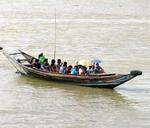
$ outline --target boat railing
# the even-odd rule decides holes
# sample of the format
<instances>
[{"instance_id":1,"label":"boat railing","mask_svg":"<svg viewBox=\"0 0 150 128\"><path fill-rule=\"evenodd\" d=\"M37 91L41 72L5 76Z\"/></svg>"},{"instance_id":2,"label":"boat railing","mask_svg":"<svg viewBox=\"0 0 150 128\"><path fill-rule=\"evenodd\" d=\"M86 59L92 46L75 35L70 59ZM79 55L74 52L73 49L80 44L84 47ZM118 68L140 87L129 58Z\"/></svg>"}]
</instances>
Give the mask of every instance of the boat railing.
<instances>
[{"instance_id":1,"label":"boat railing","mask_svg":"<svg viewBox=\"0 0 150 128\"><path fill-rule=\"evenodd\" d=\"M8 55L17 55L22 53L17 52L19 53L12 53Z\"/></svg>"}]
</instances>

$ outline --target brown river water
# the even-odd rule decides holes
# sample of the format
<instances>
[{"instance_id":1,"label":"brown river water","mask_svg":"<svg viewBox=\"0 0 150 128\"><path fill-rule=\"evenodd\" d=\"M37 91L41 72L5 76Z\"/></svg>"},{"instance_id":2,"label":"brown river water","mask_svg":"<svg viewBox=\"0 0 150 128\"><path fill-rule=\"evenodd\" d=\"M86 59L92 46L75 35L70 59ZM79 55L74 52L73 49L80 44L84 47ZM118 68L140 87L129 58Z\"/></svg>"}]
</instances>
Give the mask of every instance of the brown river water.
<instances>
[{"instance_id":1,"label":"brown river water","mask_svg":"<svg viewBox=\"0 0 150 128\"><path fill-rule=\"evenodd\" d=\"M53 59L55 32L54 11L56 7L57 18L56 33L56 58L60 58L65 61L71 64L75 64L79 59L85 59L100 58L102 61L101 65L105 70L107 72L114 73L126 73L136 69L143 71L143 75L136 78L112 90L104 89L97 89L47 81L35 78L31 78L17 74L15 70L0 51L0 128L149 128L150 126L150 68L150 0L144 0L64 0L0 0L0 45L6 52L15 52L19 49L23 50L35 56L42 52L50 59Z\"/></svg>"}]
</instances>

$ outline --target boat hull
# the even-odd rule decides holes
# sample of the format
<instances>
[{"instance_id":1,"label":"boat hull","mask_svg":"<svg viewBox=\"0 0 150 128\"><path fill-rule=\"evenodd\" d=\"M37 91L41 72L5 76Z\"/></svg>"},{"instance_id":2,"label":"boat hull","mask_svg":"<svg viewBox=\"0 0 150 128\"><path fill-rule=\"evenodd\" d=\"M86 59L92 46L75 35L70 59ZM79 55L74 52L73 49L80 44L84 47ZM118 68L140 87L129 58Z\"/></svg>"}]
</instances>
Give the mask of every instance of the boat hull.
<instances>
[{"instance_id":1,"label":"boat hull","mask_svg":"<svg viewBox=\"0 0 150 128\"><path fill-rule=\"evenodd\" d=\"M86 76L74 75L66 74L66 75L58 73L53 73L47 72L34 68L31 67L30 64L24 64L20 61L14 57L11 56L5 52L4 53L4 54L18 71L22 74L24 75L37 77L38 78L47 80L52 81L68 83L72 83L73 85L77 85L89 87L102 88L107 88L112 89L132 79L137 76L143 74L139 71L137 71L133 72L133 71L128 74L106 74L92 75ZM23 55L21 51L20 52L27 60L28 63L32 58L33 57L23 52Z\"/></svg>"}]
</instances>

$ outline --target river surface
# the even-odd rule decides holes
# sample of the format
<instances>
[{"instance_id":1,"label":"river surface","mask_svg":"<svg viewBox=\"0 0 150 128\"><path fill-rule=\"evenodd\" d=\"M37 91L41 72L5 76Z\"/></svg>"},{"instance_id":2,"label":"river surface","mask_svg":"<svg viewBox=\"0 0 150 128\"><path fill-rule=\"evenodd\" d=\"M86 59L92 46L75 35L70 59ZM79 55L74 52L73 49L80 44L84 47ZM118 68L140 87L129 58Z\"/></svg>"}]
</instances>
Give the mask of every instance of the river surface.
<instances>
[{"instance_id":1,"label":"river surface","mask_svg":"<svg viewBox=\"0 0 150 128\"><path fill-rule=\"evenodd\" d=\"M136 78L112 90L102 89L97 89L63 84L41 80L35 78L31 78L17 74L15 70L0 51L0 128L149 128L150 126L150 41L150 0L61 0L0 0L0 45L6 52L15 52L19 49L23 50L35 56L37 56L40 52L44 52L45 56L52 60L54 55L55 23L55 7L56 9L56 34L56 58L60 58L65 61L71 64L75 64L79 59L85 59L100 58L102 61L101 66L107 71L105 72L126 73L136 69L143 71L143 75Z\"/></svg>"}]
</instances>

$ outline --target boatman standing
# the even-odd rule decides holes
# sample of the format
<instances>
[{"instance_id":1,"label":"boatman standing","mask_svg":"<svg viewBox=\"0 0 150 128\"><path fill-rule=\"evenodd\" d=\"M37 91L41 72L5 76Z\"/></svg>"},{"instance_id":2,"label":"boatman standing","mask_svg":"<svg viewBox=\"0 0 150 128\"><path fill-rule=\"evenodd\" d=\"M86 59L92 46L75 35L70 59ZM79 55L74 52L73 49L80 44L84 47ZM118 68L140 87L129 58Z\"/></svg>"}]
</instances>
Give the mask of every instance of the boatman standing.
<instances>
[{"instance_id":1,"label":"boatman standing","mask_svg":"<svg viewBox=\"0 0 150 128\"><path fill-rule=\"evenodd\" d=\"M39 61L40 64L44 64L45 60L45 56L42 54L44 53L40 53L38 57Z\"/></svg>"}]
</instances>

